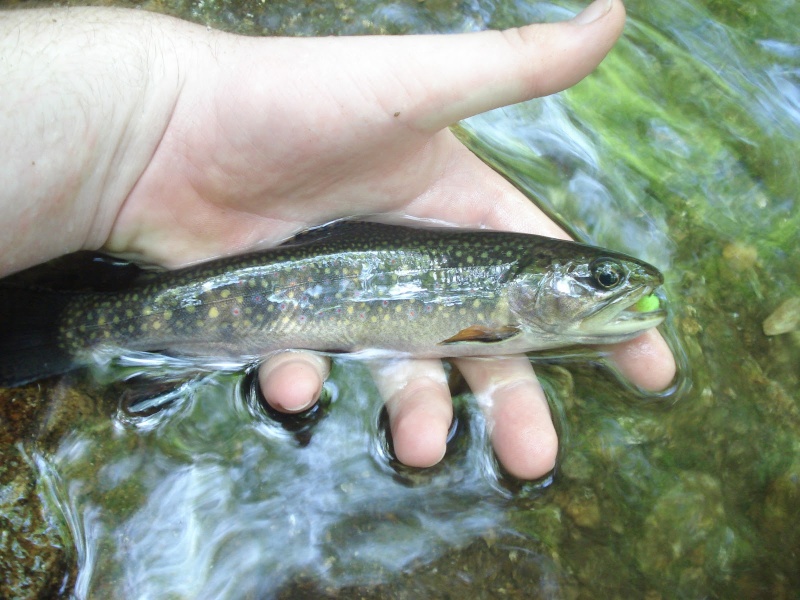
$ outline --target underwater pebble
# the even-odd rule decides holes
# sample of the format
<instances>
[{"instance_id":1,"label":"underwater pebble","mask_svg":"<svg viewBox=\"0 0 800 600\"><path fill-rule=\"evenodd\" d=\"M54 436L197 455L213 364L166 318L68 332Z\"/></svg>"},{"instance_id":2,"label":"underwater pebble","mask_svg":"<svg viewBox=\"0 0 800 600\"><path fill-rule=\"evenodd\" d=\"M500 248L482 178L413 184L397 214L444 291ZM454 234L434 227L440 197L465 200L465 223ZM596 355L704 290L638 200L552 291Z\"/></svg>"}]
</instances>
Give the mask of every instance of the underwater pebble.
<instances>
[{"instance_id":1,"label":"underwater pebble","mask_svg":"<svg viewBox=\"0 0 800 600\"><path fill-rule=\"evenodd\" d=\"M771 336L778 335L800 329L800 297L794 297L786 300L777 307L763 322L763 330L766 336Z\"/></svg>"},{"instance_id":2,"label":"underwater pebble","mask_svg":"<svg viewBox=\"0 0 800 600\"><path fill-rule=\"evenodd\" d=\"M729 264L732 268L739 269L747 269L752 268L758 263L758 252L756 247L737 242L734 242L724 247L722 253L723 257Z\"/></svg>"}]
</instances>

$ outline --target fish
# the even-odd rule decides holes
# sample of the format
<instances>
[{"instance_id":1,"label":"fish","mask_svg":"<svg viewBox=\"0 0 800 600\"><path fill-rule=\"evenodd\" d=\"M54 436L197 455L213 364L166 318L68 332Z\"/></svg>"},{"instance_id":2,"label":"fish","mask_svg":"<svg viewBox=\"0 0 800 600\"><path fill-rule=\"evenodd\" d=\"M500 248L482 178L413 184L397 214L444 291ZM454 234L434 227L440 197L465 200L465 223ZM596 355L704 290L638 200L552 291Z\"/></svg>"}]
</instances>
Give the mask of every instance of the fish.
<instances>
[{"instance_id":1,"label":"fish","mask_svg":"<svg viewBox=\"0 0 800 600\"><path fill-rule=\"evenodd\" d=\"M658 268L625 254L585 244L529 234L448 227L421 227L346 220L302 232L282 245L241 255L225 257L171 271L127 273L125 285L96 290L60 290L0 280L0 387L14 387L91 364L100 355L122 356L127 352L145 351L204 360L227 358L245 365L283 349L301 349L334 354L379 352L394 356L433 357L489 356L525 353L576 345L612 344L633 338L663 322L666 313L661 303L641 302L664 283Z\"/></svg>"}]
</instances>

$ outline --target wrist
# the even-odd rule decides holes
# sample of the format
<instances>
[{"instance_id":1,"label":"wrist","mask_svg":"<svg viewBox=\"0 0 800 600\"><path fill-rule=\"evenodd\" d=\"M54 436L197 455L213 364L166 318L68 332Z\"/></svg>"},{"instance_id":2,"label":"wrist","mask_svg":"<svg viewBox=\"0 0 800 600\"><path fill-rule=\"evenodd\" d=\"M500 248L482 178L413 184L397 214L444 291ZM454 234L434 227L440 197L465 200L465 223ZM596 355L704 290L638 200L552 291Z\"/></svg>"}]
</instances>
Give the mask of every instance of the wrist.
<instances>
[{"instance_id":1,"label":"wrist","mask_svg":"<svg viewBox=\"0 0 800 600\"><path fill-rule=\"evenodd\" d=\"M123 201L144 171L165 130L180 90L179 54L170 36L180 34L181 22L136 11L84 8L9 11L0 16L0 88L5 110L0 117L0 134L6 142L0 153L0 215L8 227L0 243L0 276L72 251L103 246Z\"/></svg>"}]
</instances>

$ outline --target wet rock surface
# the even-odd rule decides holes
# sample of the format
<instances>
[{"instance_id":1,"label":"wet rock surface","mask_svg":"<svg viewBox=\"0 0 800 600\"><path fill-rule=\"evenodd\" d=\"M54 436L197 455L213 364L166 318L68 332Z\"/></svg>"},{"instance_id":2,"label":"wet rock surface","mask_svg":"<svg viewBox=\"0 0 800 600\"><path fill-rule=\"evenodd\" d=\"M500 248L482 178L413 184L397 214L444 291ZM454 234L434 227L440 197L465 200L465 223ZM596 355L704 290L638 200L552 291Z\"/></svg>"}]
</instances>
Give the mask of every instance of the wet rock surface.
<instances>
[{"instance_id":1,"label":"wet rock surface","mask_svg":"<svg viewBox=\"0 0 800 600\"><path fill-rule=\"evenodd\" d=\"M38 385L16 390L0 389L0 457L0 532L0 570L4 575L0 581L0 598L41 598L58 597L69 590L68 575L74 567L68 542L64 540L54 517L42 503L37 473L24 449L37 435L46 406Z\"/></svg>"}]
</instances>

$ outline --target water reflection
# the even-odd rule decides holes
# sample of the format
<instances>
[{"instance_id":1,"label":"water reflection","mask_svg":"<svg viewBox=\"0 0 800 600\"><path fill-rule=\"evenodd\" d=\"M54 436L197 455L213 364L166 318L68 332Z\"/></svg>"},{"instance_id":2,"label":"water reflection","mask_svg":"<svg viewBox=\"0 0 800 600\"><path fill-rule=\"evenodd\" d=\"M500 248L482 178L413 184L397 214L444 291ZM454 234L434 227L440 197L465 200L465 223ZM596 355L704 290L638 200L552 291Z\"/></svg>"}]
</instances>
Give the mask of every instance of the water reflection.
<instances>
[{"instance_id":1,"label":"water reflection","mask_svg":"<svg viewBox=\"0 0 800 600\"><path fill-rule=\"evenodd\" d=\"M83 596L117 597L268 597L298 575L336 586L381 582L414 562L430 560L442 551L503 527L506 494L500 489L481 415L469 405L459 408L461 425L454 433L450 452L441 467L423 472L398 472L390 464L380 424L381 405L361 368L351 364L334 370L325 413L297 426L274 421L260 406L247 379L238 384L234 376L211 376L193 383L163 411L136 417L122 411L108 427L106 442L97 434L69 438L43 468L80 549L80 574L77 588Z\"/></svg>"}]
</instances>

